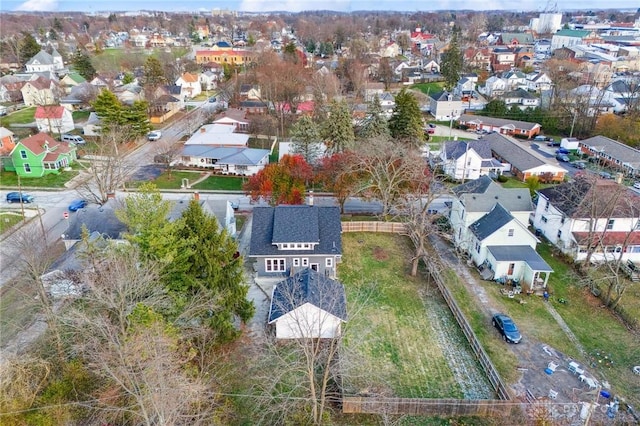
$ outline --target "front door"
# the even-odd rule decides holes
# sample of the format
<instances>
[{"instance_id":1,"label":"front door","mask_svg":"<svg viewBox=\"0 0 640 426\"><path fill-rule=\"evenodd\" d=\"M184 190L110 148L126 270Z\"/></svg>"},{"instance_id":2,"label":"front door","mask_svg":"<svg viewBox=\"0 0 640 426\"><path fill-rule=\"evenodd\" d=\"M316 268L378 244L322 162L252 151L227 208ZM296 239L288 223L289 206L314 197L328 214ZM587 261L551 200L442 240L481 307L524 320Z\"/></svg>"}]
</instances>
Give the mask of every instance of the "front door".
<instances>
[{"instance_id":1,"label":"front door","mask_svg":"<svg viewBox=\"0 0 640 426\"><path fill-rule=\"evenodd\" d=\"M514 263L510 263L508 269L507 275L509 276L513 275L514 270L515 266L515 264Z\"/></svg>"}]
</instances>

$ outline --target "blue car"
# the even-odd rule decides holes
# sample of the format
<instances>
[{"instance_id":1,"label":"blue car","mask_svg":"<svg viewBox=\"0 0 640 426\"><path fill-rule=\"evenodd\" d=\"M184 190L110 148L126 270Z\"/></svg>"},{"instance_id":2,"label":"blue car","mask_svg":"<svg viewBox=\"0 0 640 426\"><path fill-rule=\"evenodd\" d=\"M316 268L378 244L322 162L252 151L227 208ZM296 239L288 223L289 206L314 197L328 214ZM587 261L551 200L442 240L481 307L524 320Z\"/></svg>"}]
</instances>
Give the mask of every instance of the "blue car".
<instances>
[{"instance_id":1,"label":"blue car","mask_svg":"<svg viewBox=\"0 0 640 426\"><path fill-rule=\"evenodd\" d=\"M513 321L509 316L502 314L495 314L492 318L492 324L498 331L502 336L505 342L517 344L521 341L522 337L517 327Z\"/></svg>"},{"instance_id":2,"label":"blue car","mask_svg":"<svg viewBox=\"0 0 640 426\"><path fill-rule=\"evenodd\" d=\"M32 195L24 193L16 192L11 192L6 195L6 201L9 203L15 203L19 202L26 203L31 203L34 201L34 197Z\"/></svg>"},{"instance_id":3,"label":"blue car","mask_svg":"<svg viewBox=\"0 0 640 426\"><path fill-rule=\"evenodd\" d=\"M78 200L76 200L71 203L68 208L69 211L74 212L85 207L88 203L86 200L82 199Z\"/></svg>"}]
</instances>

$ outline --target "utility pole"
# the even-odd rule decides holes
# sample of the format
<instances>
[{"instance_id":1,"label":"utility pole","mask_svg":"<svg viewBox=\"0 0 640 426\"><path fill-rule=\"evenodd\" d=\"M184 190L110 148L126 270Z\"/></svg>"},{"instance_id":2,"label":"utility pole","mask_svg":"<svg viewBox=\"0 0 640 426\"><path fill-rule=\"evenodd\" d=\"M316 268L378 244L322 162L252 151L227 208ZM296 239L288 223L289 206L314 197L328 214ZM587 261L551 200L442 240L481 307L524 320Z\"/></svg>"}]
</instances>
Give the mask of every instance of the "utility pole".
<instances>
[{"instance_id":1,"label":"utility pole","mask_svg":"<svg viewBox=\"0 0 640 426\"><path fill-rule=\"evenodd\" d=\"M18 183L18 188L19 192L20 200L21 211L23 219L23 222L26 223L26 218L24 208L24 202L22 197L23 197L21 185L20 175L21 174L17 173Z\"/></svg>"}]
</instances>

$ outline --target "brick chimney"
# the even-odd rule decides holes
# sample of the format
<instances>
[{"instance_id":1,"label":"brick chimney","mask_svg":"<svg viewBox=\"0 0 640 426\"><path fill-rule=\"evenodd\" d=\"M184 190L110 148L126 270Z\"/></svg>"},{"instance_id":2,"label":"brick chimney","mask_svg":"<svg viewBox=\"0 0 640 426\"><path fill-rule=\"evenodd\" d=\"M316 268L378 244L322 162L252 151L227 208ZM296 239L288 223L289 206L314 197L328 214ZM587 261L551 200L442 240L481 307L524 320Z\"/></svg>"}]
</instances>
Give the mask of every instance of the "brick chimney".
<instances>
[{"instance_id":1,"label":"brick chimney","mask_svg":"<svg viewBox=\"0 0 640 426\"><path fill-rule=\"evenodd\" d=\"M308 201L308 205L311 206L315 205L314 204L314 198L313 191L309 191Z\"/></svg>"},{"instance_id":2,"label":"brick chimney","mask_svg":"<svg viewBox=\"0 0 640 426\"><path fill-rule=\"evenodd\" d=\"M203 125L200 129L201 134L202 133L206 133L206 129Z\"/></svg>"},{"instance_id":3,"label":"brick chimney","mask_svg":"<svg viewBox=\"0 0 640 426\"><path fill-rule=\"evenodd\" d=\"M193 194L193 196L195 200L199 200L200 198L199 192L197 191L196 190Z\"/></svg>"}]
</instances>

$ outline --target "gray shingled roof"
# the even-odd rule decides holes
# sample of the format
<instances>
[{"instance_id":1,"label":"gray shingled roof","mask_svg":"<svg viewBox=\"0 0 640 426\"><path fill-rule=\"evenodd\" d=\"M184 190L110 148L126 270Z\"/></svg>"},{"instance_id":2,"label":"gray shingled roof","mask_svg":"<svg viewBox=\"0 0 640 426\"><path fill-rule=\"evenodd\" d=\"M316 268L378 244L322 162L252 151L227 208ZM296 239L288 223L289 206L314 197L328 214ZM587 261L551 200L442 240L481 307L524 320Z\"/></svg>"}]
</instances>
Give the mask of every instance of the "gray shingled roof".
<instances>
[{"instance_id":1,"label":"gray shingled roof","mask_svg":"<svg viewBox=\"0 0 640 426\"><path fill-rule=\"evenodd\" d=\"M70 213L69 225L64 235L66 240L80 240L82 237L82 229L84 224L90 234L96 232L108 239L121 239L123 233L127 231L126 225L117 218L113 206L113 200L111 200L103 205L90 204L74 213Z\"/></svg>"},{"instance_id":2,"label":"gray shingled roof","mask_svg":"<svg viewBox=\"0 0 640 426\"><path fill-rule=\"evenodd\" d=\"M343 321L347 321L346 300L344 287L341 283L313 270L306 268L274 286L268 321L270 324L282 316L307 303L311 304L339 318Z\"/></svg>"},{"instance_id":3,"label":"gray shingled roof","mask_svg":"<svg viewBox=\"0 0 640 426\"><path fill-rule=\"evenodd\" d=\"M505 188L494 182L487 176L483 176L476 180L464 183L453 188L453 192L457 195L467 211L472 212L487 212L491 210L497 202L501 203L503 207L509 211L533 211L533 205L531 199L529 190L526 188Z\"/></svg>"},{"instance_id":4,"label":"gray shingled roof","mask_svg":"<svg viewBox=\"0 0 640 426\"><path fill-rule=\"evenodd\" d=\"M37 62L37 63L45 65L48 65L53 64L53 56L47 52L43 50L41 50L34 56L26 62L26 65L31 65Z\"/></svg>"},{"instance_id":5,"label":"gray shingled roof","mask_svg":"<svg viewBox=\"0 0 640 426\"><path fill-rule=\"evenodd\" d=\"M595 151L603 152L615 159L627 164L632 165L635 169L640 169L640 150L638 150L609 138L602 136L594 136L594 137L580 141L580 145L583 145L589 147Z\"/></svg>"},{"instance_id":6,"label":"gray shingled roof","mask_svg":"<svg viewBox=\"0 0 640 426\"><path fill-rule=\"evenodd\" d=\"M269 150L238 147L223 147L208 145L184 145L182 152L182 156L191 156L201 158L210 158L217 159L219 164L242 165L258 165L262 159L269 155Z\"/></svg>"},{"instance_id":7,"label":"gray shingled roof","mask_svg":"<svg viewBox=\"0 0 640 426\"><path fill-rule=\"evenodd\" d=\"M282 205L274 207L255 207L253 211L252 228L249 256L297 255L302 254L312 255L327 254L342 255L340 211L338 207L326 207L302 205L291 206ZM279 251L274 244L279 242L319 242L313 250L293 250Z\"/></svg>"},{"instance_id":8,"label":"gray shingled roof","mask_svg":"<svg viewBox=\"0 0 640 426\"><path fill-rule=\"evenodd\" d=\"M547 164L546 163L529 152L523 147L512 141L507 137L498 133L491 133L482 137L491 144L491 151L522 172Z\"/></svg>"},{"instance_id":9,"label":"gray shingled roof","mask_svg":"<svg viewBox=\"0 0 640 426\"><path fill-rule=\"evenodd\" d=\"M469 230L481 241L488 237L514 219L514 218L500 203L496 203L492 210L476 221L469 226Z\"/></svg>"},{"instance_id":10,"label":"gray shingled roof","mask_svg":"<svg viewBox=\"0 0 640 426\"><path fill-rule=\"evenodd\" d=\"M482 159L492 159L491 147L489 142L481 139L480 140L468 141L450 141L445 143L445 152L448 159L457 159L465 155L467 149L475 151Z\"/></svg>"},{"instance_id":11,"label":"gray shingled roof","mask_svg":"<svg viewBox=\"0 0 640 426\"><path fill-rule=\"evenodd\" d=\"M512 262L519 261L523 261L527 263L533 271L549 272L553 272L552 268L548 265L540 255L530 246L487 246L488 250L497 261Z\"/></svg>"}]
</instances>

